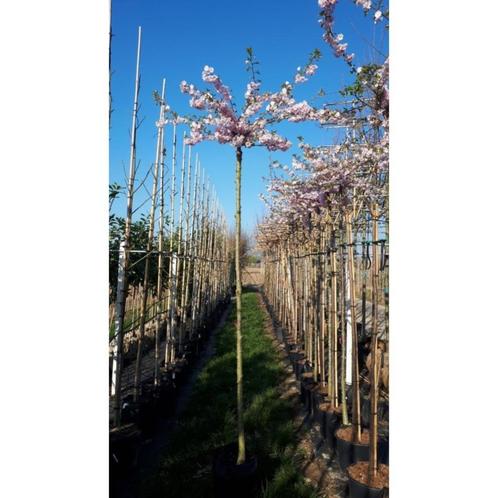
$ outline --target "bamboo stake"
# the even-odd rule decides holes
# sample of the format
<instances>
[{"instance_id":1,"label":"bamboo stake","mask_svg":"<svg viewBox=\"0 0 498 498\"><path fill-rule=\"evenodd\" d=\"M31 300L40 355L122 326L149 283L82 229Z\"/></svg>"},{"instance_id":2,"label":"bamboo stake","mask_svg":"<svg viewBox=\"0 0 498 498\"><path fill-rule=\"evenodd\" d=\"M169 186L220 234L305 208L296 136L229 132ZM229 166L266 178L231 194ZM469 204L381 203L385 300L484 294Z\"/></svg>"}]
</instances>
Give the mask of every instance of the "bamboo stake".
<instances>
[{"instance_id":1,"label":"bamboo stake","mask_svg":"<svg viewBox=\"0 0 498 498\"><path fill-rule=\"evenodd\" d=\"M188 291L189 284L190 258L189 246L190 242L190 227L191 205L190 195L191 185L191 160L192 146L189 145L187 180L186 219L185 238L182 252L184 256L181 290L180 315L181 316L180 323L180 336L182 340L184 340L186 327L186 311Z\"/></svg>"},{"instance_id":2,"label":"bamboo stake","mask_svg":"<svg viewBox=\"0 0 498 498\"><path fill-rule=\"evenodd\" d=\"M162 304L163 294L163 283L162 279L163 275L164 260L163 256L164 246L164 131L162 126L158 128L158 134L156 158L160 165L160 195L159 206L160 216L159 220L158 259L157 290L156 318L155 325L155 338L154 361L154 385L158 387L159 383L160 346L160 331L163 319L163 308ZM164 117L165 79L163 78L161 98L161 121Z\"/></svg>"},{"instance_id":3,"label":"bamboo stake","mask_svg":"<svg viewBox=\"0 0 498 498\"><path fill-rule=\"evenodd\" d=\"M173 269L173 249L174 233L175 209L176 181L175 177L176 157L176 145L177 141L176 130L176 123L173 123L173 142L172 163L170 193L170 204L169 243L169 260L168 283L168 289L167 308L168 312L167 329L167 335L165 353L165 366L167 366L174 361L175 354L174 345L175 338L173 334L172 325L174 322L172 315L172 293L173 279L172 275Z\"/></svg>"},{"instance_id":4,"label":"bamboo stake","mask_svg":"<svg viewBox=\"0 0 498 498\"><path fill-rule=\"evenodd\" d=\"M111 389L111 395L113 396L114 422L118 428L121 424L121 379L123 360L123 327L125 314L126 282L128 262L128 251L130 240L131 227L133 208L133 199L135 175L136 153L136 142L140 68L141 36L141 27L138 27L138 36L135 79L135 86L131 133L130 154L127 194L127 213L125 227L124 239L121 243L120 248L116 304L116 319L114 353Z\"/></svg>"},{"instance_id":5,"label":"bamboo stake","mask_svg":"<svg viewBox=\"0 0 498 498\"><path fill-rule=\"evenodd\" d=\"M139 332L137 354L135 366L134 387L134 401L137 401L141 390L141 368L143 351L143 341L145 333L145 326L147 318L147 302L149 290L150 254L153 248L156 206L157 199L158 177L161 144L160 139L160 133L158 133L158 138L156 146L156 160L154 164L153 177L153 182L151 204L149 216L149 224L144 273L143 286L144 292L141 304ZM162 120L164 108L161 104L160 113L160 120ZM164 87L164 79L163 81L163 89Z\"/></svg>"},{"instance_id":6,"label":"bamboo stake","mask_svg":"<svg viewBox=\"0 0 498 498\"><path fill-rule=\"evenodd\" d=\"M179 215L178 227L177 250L178 254L180 257L178 261L178 274L182 273L183 258L181 257L183 253L182 249L183 241L183 225L184 193L185 171L185 161L186 145L185 143L186 133L184 131L182 143L182 162L181 169L180 192ZM178 327L179 350L182 355L184 347L183 345L182 328L181 320ZM175 275L175 290L177 287L176 282L177 278ZM180 302L180 315L181 317L181 300ZM176 302L176 291L175 293L175 304ZM182 289L179 290L182 294Z\"/></svg>"}]
</instances>

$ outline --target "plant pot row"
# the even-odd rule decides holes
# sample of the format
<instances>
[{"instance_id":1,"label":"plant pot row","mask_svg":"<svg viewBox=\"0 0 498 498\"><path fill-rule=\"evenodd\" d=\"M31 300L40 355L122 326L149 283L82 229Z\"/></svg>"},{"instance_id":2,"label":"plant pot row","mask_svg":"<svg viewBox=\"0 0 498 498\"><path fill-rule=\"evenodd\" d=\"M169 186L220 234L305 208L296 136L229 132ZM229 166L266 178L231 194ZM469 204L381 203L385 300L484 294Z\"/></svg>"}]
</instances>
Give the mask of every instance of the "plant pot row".
<instances>
[{"instance_id":1,"label":"plant pot row","mask_svg":"<svg viewBox=\"0 0 498 498\"><path fill-rule=\"evenodd\" d=\"M292 337L283 332L283 338L287 353L300 387L300 399L304 406L308 416L319 424L322 438L327 441L331 454L336 456L341 470L347 474L349 485L349 498L379 498L387 496L388 491L387 484L388 479L389 445L387 425L388 421L388 402L380 399L378 407L379 417L379 432L378 447L379 477L376 483L370 483L366 477L367 473L370 448L369 444L354 443L338 436L341 432L342 415L339 409L331 410L326 391L314 379L311 365L305 358L302 345L294 342ZM370 419L370 406L367 392L362 392L362 421L364 426L368 426ZM267 302L268 307L275 324L280 325L274 317L273 311ZM346 396L351 399L350 391Z\"/></svg>"},{"instance_id":2,"label":"plant pot row","mask_svg":"<svg viewBox=\"0 0 498 498\"><path fill-rule=\"evenodd\" d=\"M142 383L139 397L136 401L131 394L122 398L121 426L110 430L110 469L111 481L124 473L136 464L139 446L144 438L148 438L154 433L159 417L168 418L174 414L179 390L186 381L204 342L219 320L230 300L229 298L221 301L211 314L205 325L189 340L185 342L182 357L177 360L174 365L170 365L166 368L161 368L161 377L159 386L154 386L151 380Z\"/></svg>"}]
</instances>

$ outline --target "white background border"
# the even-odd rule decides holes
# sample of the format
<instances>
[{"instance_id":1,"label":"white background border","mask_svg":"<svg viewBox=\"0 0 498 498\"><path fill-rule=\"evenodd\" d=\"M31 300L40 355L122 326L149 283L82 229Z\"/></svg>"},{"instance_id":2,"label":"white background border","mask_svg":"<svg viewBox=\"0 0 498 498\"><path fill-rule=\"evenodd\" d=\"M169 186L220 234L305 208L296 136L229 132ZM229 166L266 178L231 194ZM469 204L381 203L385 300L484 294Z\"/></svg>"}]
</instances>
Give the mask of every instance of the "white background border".
<instances>
[{"instance_id":1,"label":"white background border","mask_svg":"<svg viewBox=\"0 0 498 498\"><path fill-rule=\"evenodd\" d=\"M28 1L3 4L0 34L2 51L1 90L1 271L2 307L0 377L2 381L0 495L10 498L34 496L102 498L108 495L107 370L107 202L108 140L107 119L109 7L102 1ZM496 291L497 274L496 143L496 30L497 8L492 1L391 1L391 290L391 496L396 498L492 496L496 491L496 363L497 348Z\"/></svg>"}]
</instances>

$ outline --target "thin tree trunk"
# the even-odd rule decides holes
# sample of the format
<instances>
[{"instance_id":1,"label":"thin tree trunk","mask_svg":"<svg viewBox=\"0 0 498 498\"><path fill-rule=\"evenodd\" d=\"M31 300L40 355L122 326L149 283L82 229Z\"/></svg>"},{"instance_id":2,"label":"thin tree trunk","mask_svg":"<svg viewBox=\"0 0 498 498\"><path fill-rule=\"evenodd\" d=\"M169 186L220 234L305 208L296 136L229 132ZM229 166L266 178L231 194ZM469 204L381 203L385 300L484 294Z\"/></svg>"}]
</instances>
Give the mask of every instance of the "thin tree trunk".
<instances>
[{"instance_id":1,"label":"thin tree trunk","mask_svg":"<svg viewBox=\"0 0 498 498\"><path fill-rule=\"evenodd\" d=\"M347 356L347 351L346 316L346 274L344 249L344 245L341 243L341 293L340 297L341 313L341 395L342 417L342 425L349 425L346 394L346 378ZM344 240L343 234L343 230L341 230L341 239Z\"/></svg>"},{"instance_id":2,"label":"thin tree trunk","mask_svg":"<svg viewBox=\"0 0 498 498\"><path fill-rule=\"evenodd\" d=\"M237 416L238 438L238 452L237 465L244 464L246 458L245 449L245 441L243 417L243 396L242 331L241 317L242 309L242 286L241 277L240 254L241 224L241 179L242 157L242 150L239 146L236 151L236 240L235 255L236 277L236 345L237 367Z\"/></svg>"},{"instance_id":3,"label":"thin tree trunk","mask_svg":"<svg viewBox=\"0 0 498 498\"><path fill-rule=\"evenodd\" d=\"M359 442L361 438L361 414L359 376L358 349L358 341L356 321L355 294L355 270L353 250L352 223L352 214L348 212L346 223L348 251L349 276L350 280L350 302L352 326L352 381L353 385L352 416L353 442Z\"/></svg>"},{"instance_id":4,"label":"thin tree trunk","mask_svg":"<svg viewBox=\"0 0 498 498\"><path fill-rule=\"evenodd\" d=\"M335 234L333 234L334 241L332 249L330 253L331 267L330 310L330 320L331 324L329 334L329 347L330 353L329 367L331 373L329 377L330 381L329 390L329 395L333 408L338 406L338 367L337 362L338 358L337 351L337 273L336 255ZM335 230L333 227L333 233Z\"/></svg>"},{"instance_id":5,"label":"thin tree trunk","mask_svg":"<svg viewBox=\"0 0 498 498\"><path fill-rule=\"evenodd\" d=\"M378 466L378 448L377 444L378 432L378 415L377 411L378 401L378 391L377 344L378 340L377 327L378 329L377 316L378 282L379 277L378 270L377 246L378 234L377 208L374 204L372 207L372 236L373 240L372 249L372 327L371 350L370 387L370 439L368 477L370 483L377 474Z\"/></svg>"}]
</instances>

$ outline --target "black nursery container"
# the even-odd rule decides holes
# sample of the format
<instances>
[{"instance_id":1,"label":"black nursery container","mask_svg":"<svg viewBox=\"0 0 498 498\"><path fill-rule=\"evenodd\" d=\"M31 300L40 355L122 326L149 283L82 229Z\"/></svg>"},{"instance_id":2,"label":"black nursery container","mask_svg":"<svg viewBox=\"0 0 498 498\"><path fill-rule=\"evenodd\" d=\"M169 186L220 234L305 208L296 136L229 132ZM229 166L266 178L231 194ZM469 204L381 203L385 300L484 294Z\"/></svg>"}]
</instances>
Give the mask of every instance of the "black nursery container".
<instances>
[{"instance_id":1,"label":"black nursery container","mask_svg":"<svg viewBox=\"0 0 498 498\"><path fill-rule=\"evenodd\" d=\"M337 438L337 433L340 428L338 428L334 434L336 442L336 448L339 465L342 471L346 472L348 466L353 463L353 446L352 442L344 440L338 437Z\"/></svg>"},{"instance_id":2,"label":"black nursery container","mask_svg":"<svg viewBox=\"0 0 498 498\"><path fill-rule=\"evenodd\" d=\"M177 394L177 389L172 381L165 380L161 383L159 392L158 409L159 414L163 417L167 418L173 415L175 410Z\"/></svg>"},{"instance_id":3,"label":"black nursery container","mask_svg":"<svg viewBox=\"0 0 498 498\"><path fill-rule=\"evenodd\" d=\"M135 424L126 424L117 429L111 430L109 443L110 471L111 482L116 475L120 475L136 465L137 461L139 444L140 444L140 432Z\"/></svg>"},{"instance_id":4,"label":"black nursery container","mask_svg":"<svg viewBox=\"0 0 498 498\"><path fill-rule=\"evenodd\" d=\"M256 456L247 457L245 463L240 465L236 464L238 449L237 444L231 444L222 448L215 456L213 467L215 490L215 498L254 498L257 488L257 473L258 464Z\"/></svg>"},{"instance_id":5,"label":"black nursery container","mask_svg":"<svg viewBox=\"0 0 498 498\"><path fill-rule=\"evenodd\" d=\"M385 488L373 488L359 482L354 479L348 474L349 494L349 498L382 498L385 496L384 492Z\"/></svg>"},{"instance_id":6,"label":"black nursery container","mask_svg":"<svg viewBox=\"0 0 498 498\"><path fill-rule=\"evenodd\" d=\"M296 379L299 380L301 379L301 375L306 371L305 368L305 362L304 358L300 360L296 360L294 368Z\"/></svg>"},{"instance_id":7,"label":"black nursery container","mask_svg":"<svg viewBox=\"0 0 498 498\"><path fill-rule=\"evenodd\" d=\"M334 412L328 411L325 414L325 427L324 438L326 439L333 456L336 452L337 448L337 444L335 436L335 432L340 428L341 416Z\"/></svg>"},{"instance_id":8,"label":"black nursery container","mask_svg":"<svg viewBox=\"0 0 498 498\"><path fill-rule=\"evenodd\" d=\"M353 463L356 463L360 461L368 461L370 448L369 444L352 443L353 445ZM389 445L388 440L384 439L378 439L378 462L384 464L388 464L389 456Z\"/></svg>"},{"instance_id":9,"label":"black nursery container","mask_svg":"<svg viewBox=\"0 0 498 498\"><path fill-rule=\"evenodd\" d=\"M150 436L154 431L157 418L157 399L152 391L147 390L147 391L143 393L138 402L138 409L137 424L145 436Z\"/></svg>"},{"instance_id":10,"label":"black nursery container","mask_svg":"<svg viewBox=\"0 0 498 498\"><path fill-rule=\"evenodd\" d=\"M312 381L303 382L301 385L302 393L302 399L306 412L311 415L313 414L313 389L317 384Z\"/></svg>"},{"instance_id":11,"label":"black nursery container","mask_svg":"<svg viewBox=\"0 0 498 498\"><path fill-rule=\"evenodd\" d=\"M321 425L323 422L323 415L319 407L327 398L326 394L320 391L320 387L317 387L312 390L312 411L314 420Z\"/></svg>"}]
</instances>

